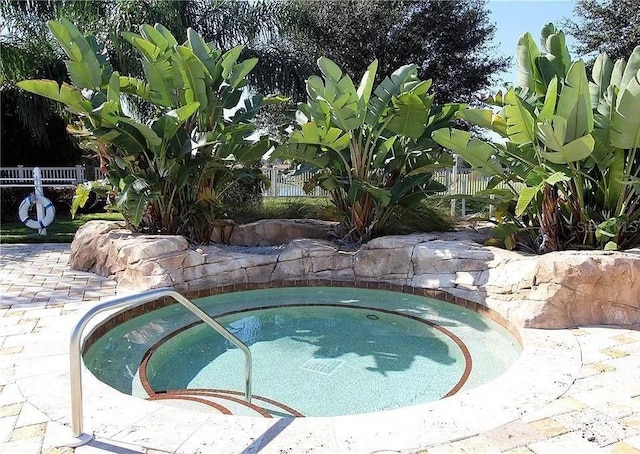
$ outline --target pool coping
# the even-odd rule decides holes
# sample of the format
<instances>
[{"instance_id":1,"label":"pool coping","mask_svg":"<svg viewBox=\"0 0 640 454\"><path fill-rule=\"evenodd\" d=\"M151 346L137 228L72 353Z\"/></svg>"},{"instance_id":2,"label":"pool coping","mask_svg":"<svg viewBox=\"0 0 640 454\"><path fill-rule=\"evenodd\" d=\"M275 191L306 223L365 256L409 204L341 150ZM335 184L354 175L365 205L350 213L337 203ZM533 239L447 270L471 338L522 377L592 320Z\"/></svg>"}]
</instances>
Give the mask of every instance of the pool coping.
<instances>
[{"instance_id":1,"label":"pool coping","mask_svg":"<svg viewBox=\"0 0 640 454\"><path fill-rule=\"evenodd\" d=\"M436 298L475 310L506 327L521 341L524 350L516 363L501 376L485 384L438 401L390 411L330 417L310 417L285 420L219 415L166 405L157 401L146 401L120 393L99 381L82 366L87 396L100 396L86 400L87 425L101 436L126 443L141 444L152 448L185 453L208 446L224 452L256 452L268 444L270 449L303 445L327 448L325 452L364 452L384 449L407 450L423 448L470 437L520 418L562 395L573 382L582 365L579 346L574 336L566 331L549 331L523 328L519 331L498 313L482 305L439 291L385 283L332 281L315 279L275 282L281 286L348 286L397 291ZM275 287L273 283L224 286L188 293L187 297L196 298L233 291L250 290ZM144 312L149 308L134 309L116 314L116 320ZM174 302L162 299L148 304L157 309ZM108 417L119 409L127 408L127 417ZM211 430L226 434L223 439L211 440ZM85 339L96 335L100 321ZM171 437L161 428L168 424ZM247 444L245 451L237 448L243 443Z\"/></svg>"}]
</instances>

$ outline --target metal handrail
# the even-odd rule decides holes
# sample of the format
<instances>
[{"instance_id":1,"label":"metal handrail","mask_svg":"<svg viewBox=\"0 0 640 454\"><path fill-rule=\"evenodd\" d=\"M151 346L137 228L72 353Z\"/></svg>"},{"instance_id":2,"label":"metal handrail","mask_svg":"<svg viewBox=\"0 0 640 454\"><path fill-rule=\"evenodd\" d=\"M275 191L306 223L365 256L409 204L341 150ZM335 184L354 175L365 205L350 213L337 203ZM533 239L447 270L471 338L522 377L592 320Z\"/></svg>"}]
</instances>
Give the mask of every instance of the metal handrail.
<instances>
[{"instance_id":1,"label":"metal handrail","mask_svg":"<svg viewBox=\"0 0 640 454\"><path fill-rule=\"evenodd\" d=\"M252 365L252 357L248 346L203 311L191 301L175 290L168 288L162 288L144 292L134 295L125 296L102 303L90 309L77 323L72 333L70 343L70 374L72 417L72 435L76 440L68 446L79 446L88 442L94 437L90 434L83 434L82 372L82 344L82 334L89 321L96 315L107 310L129 307L134 307L164 297L171 297L181 304L220 334L240 349L245 354L245 399L250 403L251 399Z\"/></svg>"}]
</instances>

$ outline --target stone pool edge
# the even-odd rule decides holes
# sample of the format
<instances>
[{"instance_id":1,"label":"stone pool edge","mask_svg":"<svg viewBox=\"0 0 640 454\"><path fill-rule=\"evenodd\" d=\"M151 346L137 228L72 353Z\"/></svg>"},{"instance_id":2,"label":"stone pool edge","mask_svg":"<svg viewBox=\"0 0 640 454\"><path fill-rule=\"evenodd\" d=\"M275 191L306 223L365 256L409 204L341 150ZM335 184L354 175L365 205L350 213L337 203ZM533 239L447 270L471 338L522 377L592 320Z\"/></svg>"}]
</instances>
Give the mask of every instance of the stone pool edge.
<instances>
[{"instance_id":1,"label":"stone pool edge","mask_svg":"<svg viewBox=\"0 0 640 454\"><path fill-rule=\"evenodd\" d=\"M193 295L210 288L227 286L260 285L281 281L330 281L332 285L367 282L373 285L396 285L440 291L495 310L517 327L542 328L564 328L587 325L640 323L640 248L621 252L599 251L566 251L537 256L481 245L482 235L470 230L407 235L376 238L355 251L346 251L327 241L305 239L295 240L269 254L258 254L214 246L192 247L183 237L134 234L114 222L91 221L79 229L72 245L70 265L74 269L112 277L121 285L135 290L168 287Z\"/></svg>"}]
</instances>

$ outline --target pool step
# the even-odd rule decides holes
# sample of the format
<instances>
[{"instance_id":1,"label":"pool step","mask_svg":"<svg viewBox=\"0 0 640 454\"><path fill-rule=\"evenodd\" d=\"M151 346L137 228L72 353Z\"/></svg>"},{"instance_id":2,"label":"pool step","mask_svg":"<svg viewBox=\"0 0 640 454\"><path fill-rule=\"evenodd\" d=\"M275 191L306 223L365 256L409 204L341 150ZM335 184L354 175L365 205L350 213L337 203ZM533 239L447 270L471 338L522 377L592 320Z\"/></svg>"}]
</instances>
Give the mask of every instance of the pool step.
<instances>
[{"instance_id":1,"label":"pool step","mask_svg":"<svg viewBox=\"0 0 640 454\"><path fill-rule=\"evenodd\" d=\"M251 404L245 401L243 393L236 391L216 389L183 389L181 390L171 390L154 394L148 398L152 400L167 400L182 407L205 406L216 413L243 416L260 416L268 418L277 417L303 417L304 415L286 405L265 397L253 395Z\"/></svg>"}]
</instances>

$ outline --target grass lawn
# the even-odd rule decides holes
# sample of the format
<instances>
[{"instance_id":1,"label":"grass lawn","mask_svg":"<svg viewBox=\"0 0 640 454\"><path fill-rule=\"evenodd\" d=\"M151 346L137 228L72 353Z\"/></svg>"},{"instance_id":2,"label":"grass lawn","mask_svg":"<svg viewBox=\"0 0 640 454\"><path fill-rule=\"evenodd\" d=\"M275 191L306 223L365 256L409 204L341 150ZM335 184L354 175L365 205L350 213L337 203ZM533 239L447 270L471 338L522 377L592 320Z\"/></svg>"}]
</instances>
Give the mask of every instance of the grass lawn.
<instances>
[{"instance_id":1,"label":"grass lawn","mask_svg":"<svg viewBox=\"0 0 640 454\"><path fill-rule=\"evenodd\" d=\"M18 221L12 222L3 222L0 226L0 243L43 243L47 242L60 243L70 243L79 227L91 220L123 220L122 216L118 213L99 213L95 214L86 214L78 215L74 220L69 216L57 216L52 224L47 227L47 235L43 236L39 235L37 230L28 228L22 223Z\"/></svg>"}]
</instances>

